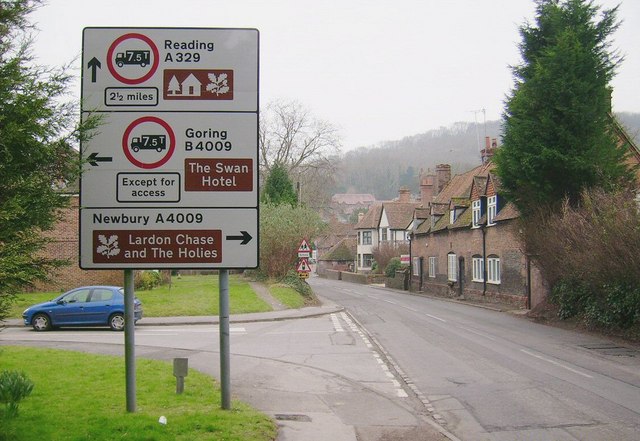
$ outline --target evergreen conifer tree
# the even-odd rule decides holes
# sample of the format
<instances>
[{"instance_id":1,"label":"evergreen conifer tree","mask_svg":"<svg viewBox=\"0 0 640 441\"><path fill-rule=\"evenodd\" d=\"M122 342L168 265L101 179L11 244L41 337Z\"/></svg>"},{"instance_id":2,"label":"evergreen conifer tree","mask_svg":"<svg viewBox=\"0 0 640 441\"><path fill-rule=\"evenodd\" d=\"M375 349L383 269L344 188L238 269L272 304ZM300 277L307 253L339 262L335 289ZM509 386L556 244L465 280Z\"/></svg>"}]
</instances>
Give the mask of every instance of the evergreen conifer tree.
<instances>
[{"instance_id":1,"label":"evergreen conifer tree","mask_svg":"<svg viewBox=\"0 0 640 441\"><path fill-rule=\"evenodd\" d=\"M621 59L617 52L611 50L610 37L619 24L616 18L617 8L602 11L589 0L538 0L535 24L526 24L520 28L522 64L513 68L516 84L507 101L504 117L503 145L494 158L505 196L513 201L525 217L540 207L553 205L567 197L572 202L577 202L582 189L593 187L609 188L632 181L632 175L623 161L625 150L619 146L613 129L610 82Z\"/></svg>"}]
</instances>

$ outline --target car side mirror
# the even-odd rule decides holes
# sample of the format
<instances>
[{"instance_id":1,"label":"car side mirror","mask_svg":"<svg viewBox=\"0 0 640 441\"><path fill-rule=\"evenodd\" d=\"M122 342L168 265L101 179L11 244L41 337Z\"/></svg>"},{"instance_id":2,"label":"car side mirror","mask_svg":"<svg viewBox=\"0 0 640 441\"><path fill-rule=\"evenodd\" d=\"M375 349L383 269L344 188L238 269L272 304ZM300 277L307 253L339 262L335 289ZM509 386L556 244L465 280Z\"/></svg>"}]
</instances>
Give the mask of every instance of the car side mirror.
<instances>
[{"instance_id":1,"label":"car side mirror","mask_svg":"<svg viewBox=\"0 0 640 441\"><path fill-rule=\"evenodd\" d=\"M56 302L58 305L62 305L65 304L65 301L63 300L59 300Z\"/></svg>"}]
</instances>

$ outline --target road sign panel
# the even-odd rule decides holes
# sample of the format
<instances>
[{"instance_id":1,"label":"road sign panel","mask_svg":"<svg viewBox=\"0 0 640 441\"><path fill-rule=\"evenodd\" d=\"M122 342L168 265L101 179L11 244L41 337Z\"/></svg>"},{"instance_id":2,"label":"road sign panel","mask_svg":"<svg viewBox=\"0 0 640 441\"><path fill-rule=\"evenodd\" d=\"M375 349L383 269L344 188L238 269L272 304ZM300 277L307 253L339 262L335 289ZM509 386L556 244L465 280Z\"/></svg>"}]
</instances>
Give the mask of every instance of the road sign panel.
<instances>
[{"instance_id":1,"label":"road sign panel","mask_svg":"<svg viewBox=\"0 0 640 441\"><path fill-rule=\"evenodd\" d=\"M307 259L306 258L302 258L299 262L297 268L297 272L310 272L311 270Z\"/></svg>"},{"instance_id":2,"label":"road sign panel","mask_svg":"<svg viewBox=\"0 0 640 441\"><path fill-rule=\"evenodd\" d=\"M158 28L85 28L83 35L83 76L82 89L83 109L88 110L106 110L119 107L130 110L141 110L150 106L159 111L239 111L258 112L258 31L254 29Z\"/></svg>"},{"instance_id":3,"label":"road sign panel","mask_svg":"<svg viewBox=\"0 0 640 441\"><path fill-rule=\"evenodd\" d=\"M81 216L81 267L87 269L107 268L112 269L136 267L134 268L245 268L258 266L258 229L256 209L124 209L96 209L82 209Z\"/></svg>"},{"instance_id":4,"label":"road sign panel","mask_svg":"<svg viewBox=\"0 0 640 441\"><path fill-rule=\"evenodd\" d=\"M109 156L111 161L85 164L81 182L81 207L114 207L123 203L130 207L145 206L152 201L164 206L201 206L205 202L207 207L257 207L259 199L258 186L257 140L258 120L256 114L200 113L158 113L141 115L137 113L116 112L104 114L104 123L99 132L82 146L83 155ZM180 182L156 179L150 186L144 178L146 172L150 178L162 173L172 173L180 176ZM138 198L118 199L118 195L135 190L147 192L149 200ZM117 177L122 172L137 173L140 181L130 181L127 188ZM174 186L182 182L179 200L169 198L168 193L175 194ZM147 188L132 188L130 184L141 181Z\"/></svg>"}]
</instances>

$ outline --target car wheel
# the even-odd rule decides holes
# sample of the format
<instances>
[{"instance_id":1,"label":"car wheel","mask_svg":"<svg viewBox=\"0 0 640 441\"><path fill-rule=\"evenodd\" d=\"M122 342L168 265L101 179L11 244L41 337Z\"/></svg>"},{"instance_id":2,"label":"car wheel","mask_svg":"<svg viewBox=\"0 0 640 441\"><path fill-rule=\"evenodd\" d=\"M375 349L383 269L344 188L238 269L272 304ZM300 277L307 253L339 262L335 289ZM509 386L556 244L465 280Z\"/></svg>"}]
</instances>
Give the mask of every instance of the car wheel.
<instances>
[{"instance_id":1,"label":"car wheel","mask_svg":"<svg viewBox=\"0 0 640 441\"><path fill-rule=\"evenodd\" d=\"M116 313L112 315L111 315L109 319L109 325L112 331L123 331L125 326L125 319L123 314L121 313Z\"/></svg>"},{"instance_id":2,"label":"car wheel","mask_svg":"<svg viewBox=\"0 0 640 441\"><path fill-rule=\"evenodd\" d=\"M45 314L36 314L32 320L32 325L34 330L39 332L43 331L47 331L51 329L51 322L49 317Z\"/></svg>"}]
</instances>

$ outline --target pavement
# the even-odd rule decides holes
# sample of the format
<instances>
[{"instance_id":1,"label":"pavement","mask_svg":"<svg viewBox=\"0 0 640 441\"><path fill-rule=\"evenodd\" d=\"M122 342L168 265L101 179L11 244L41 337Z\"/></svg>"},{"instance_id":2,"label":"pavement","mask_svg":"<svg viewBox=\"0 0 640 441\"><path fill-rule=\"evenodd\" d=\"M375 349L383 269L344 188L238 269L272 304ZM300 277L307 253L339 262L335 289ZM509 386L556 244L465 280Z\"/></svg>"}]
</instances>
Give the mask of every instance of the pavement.
<instances>
[{"instance_id":1,"label":"pavement","mask_svg":"<svg viewBox=\"0 0 640 441\"><path fill-rule=\"evenodd\" d=\"M275 419L279 427L277 441L410 441L459 440L427 411L414 390L403 381L401 387L409 393L406 399L393 398L364 381L356 381L344 375L337 374L334 369L329 370L257 357L253 360L242 359L242 363L234 363L235 367L242 364L242 368L234 371L234 395ZM230 315L231 324L301 319L344 313L344 308L326 299L322 299L322 305L293 309L283 309L270 312ZM138 323L137 327L201 324L219 324L219 316L190 316L186 317L145 317ZM24 327L21 319L11 319L5 321L0 327ZM197 368L199 363L210 365L210 361L200 360L196 354L191 366ZM136 352L141 357L158 355L152 353L146 354L144 348ZM390 364L388 368L392 371L398 367ZM384 353L384 348L379 348L380 353Z\"/></svg>"}]
</instances>

